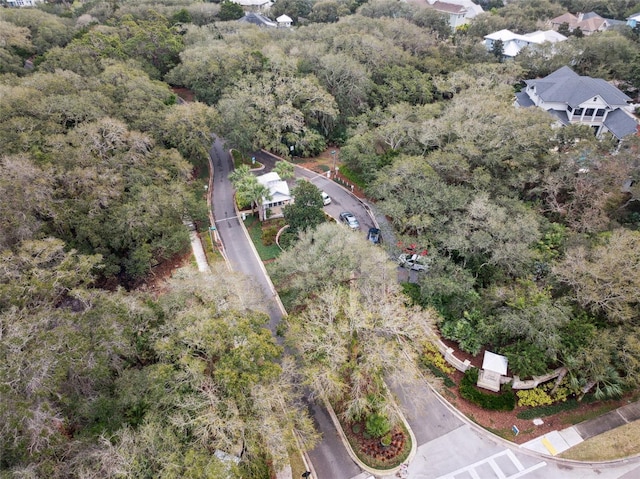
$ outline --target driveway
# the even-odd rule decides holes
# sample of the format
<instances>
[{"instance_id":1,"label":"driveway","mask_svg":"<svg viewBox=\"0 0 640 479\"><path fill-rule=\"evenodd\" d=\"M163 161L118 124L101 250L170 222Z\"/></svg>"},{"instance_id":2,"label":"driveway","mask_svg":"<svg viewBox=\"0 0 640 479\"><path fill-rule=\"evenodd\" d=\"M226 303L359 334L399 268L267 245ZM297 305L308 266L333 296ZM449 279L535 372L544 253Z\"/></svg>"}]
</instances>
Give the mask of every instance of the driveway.
<instances>
[{"instance_id":1,"label":"driveway","mask_svg":"<svg viewBox=\"0 0 640 479\"><path fill-rule=\"evenodd\" d=\"M332 201L330 204L324 207L325 212L337 220L339 219L339 214L344 211L351 211L357 219L360 225L360 230L366 235L369 228L375 226L364 203L354 196L345 188L339 185L331 179L327 178L326 174L320 174L298 166L294 165L296 179L305 178L331 197ZM270 171L274 166L277 158L269 154L262 151L252 153L260 163L265 164L265 172Z\"/></svg>"}]
</instances>

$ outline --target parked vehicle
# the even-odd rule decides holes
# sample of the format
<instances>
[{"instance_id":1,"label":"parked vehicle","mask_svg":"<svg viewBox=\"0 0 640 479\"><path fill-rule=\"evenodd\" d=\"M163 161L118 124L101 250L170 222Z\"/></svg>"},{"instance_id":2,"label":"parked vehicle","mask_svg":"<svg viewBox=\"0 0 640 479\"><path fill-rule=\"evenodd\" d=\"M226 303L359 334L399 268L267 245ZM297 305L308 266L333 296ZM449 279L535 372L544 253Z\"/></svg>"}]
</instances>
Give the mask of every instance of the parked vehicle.
<instances>
[{"instance_id":1,"label":"parked vehicle","mask_svg":"<svg viewBox=\"0 0 640 479\"><path fill-rule=\"evenodd\" d=\"M403 267L411 270L420 272L427 271L428 267L428 263L427 258L421 255L417 254L402 253L398 258L398 264Z\"/></svg>"},{"instance_id":2,"label":"parked vehicle","mask_svg":"<svg viewBox=\"0 0 640 479\"><path fill-rule=\"evenodd\" d=\"M332 201L330 197L326 192L322 191L321 192L322 199L323 201L323 205L325 205L325 206L331 203L331 201Z\"/></svg>"},{"instance_id":3,"label":"parked vehicle","mask_svg":"<svg viewBox=\"0 0 640 479\"><path fill-rule=\"evenodd\" d=\"M378 244L382 242L382 239L381 234L379 229L373 227L368 230L367 239L374 244Z\"/></svg>"},{"instance_id":4,"label":"parked vehicle","mask_svg":"<svg viewBox=\"0 0 640 479\"><path fill-rule=\"evenodd\" d=\"M350 212L342 212L339 216L341 221L347 225L347 226L353 230L355 230L359 229L359 223L355 216Z\"/></svg>"}]
</instances>

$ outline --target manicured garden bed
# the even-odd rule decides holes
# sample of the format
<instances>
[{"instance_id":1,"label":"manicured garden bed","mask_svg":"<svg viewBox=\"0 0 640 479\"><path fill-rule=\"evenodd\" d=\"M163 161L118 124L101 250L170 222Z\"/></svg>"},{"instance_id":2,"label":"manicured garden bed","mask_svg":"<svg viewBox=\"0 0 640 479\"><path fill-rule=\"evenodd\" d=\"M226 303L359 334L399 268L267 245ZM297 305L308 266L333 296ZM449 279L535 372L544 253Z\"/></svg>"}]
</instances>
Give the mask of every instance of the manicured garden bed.
<instances>
[{"instance_id":1,"label":"manicured garden bed","mask_svg":"<svg viewBox=\"0 0 640 479\"><path fill-rule=\"evenodd\" d=\"M366 465L372 468L383 470L388 470L399 466L406 460L410 453L412 445L410 434L402 423L393 426L385 438L375 438L367 434L365 420L348 423L344 421L340 421L343 430L352 449L359 459Z\"/></svg>"}]
</instances>

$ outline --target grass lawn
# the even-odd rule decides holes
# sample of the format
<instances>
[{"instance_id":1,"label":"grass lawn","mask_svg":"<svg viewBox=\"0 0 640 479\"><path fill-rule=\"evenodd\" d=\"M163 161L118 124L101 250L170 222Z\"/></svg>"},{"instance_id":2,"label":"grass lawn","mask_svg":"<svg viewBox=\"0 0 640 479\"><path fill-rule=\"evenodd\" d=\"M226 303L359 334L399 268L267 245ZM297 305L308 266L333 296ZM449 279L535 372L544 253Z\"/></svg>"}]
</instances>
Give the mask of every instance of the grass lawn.
<instances>
[{"instance_id":1,"label":"grass lawn","mask_svg":"<svg viewBox=\"0 0 640 479\"><path fill-rule=\"evenodd\" d=\"M640 419L633 422L609 431L589 439L558 455L562 458L585 461L603 461L616 459L638 454L640 453Z\"/></svg>"},{"instance_id":2,"label":"grass lawn","mask_svg":"<svg viewBox=\"0 0 640 479\"><path fill-rule=\"evenodd\" d=\"M234 167L237 168L243 164L248 166L253 169L254 168L258 168L262 166L262 164L256 161L256 162L252 161L252 158L243 156L240 151L233 149L235 150L231 150L231 154L234 162Z\"/></svg>"},{"instance_id":3,"label":"grass lawn","mask_svg":"<svg viewBox=\"0 0 640 479\"><path fill-rule=\"evenodd\" d=\"M292 473L292 478L298 478L302 477L302 474L307 471L301 456L300 451L296 450L289 451L289 456Z\"/></svg>"},{"instance_id":4,"label":"grass lawn","mask_svg":"<svg viewBox=\"0 0 640 479\"><path fill-rule=\"evenodd\" d=\"M569 414L564 418L563 422L566 424L577 424L582 422L588 420L598 417L619 407L618 403L607 403L605 402L597 408L593 410L585 412L577 412Z\"/></svg>"},{"instance_id":5,"label":"grass lawn","mask_svg":"<svg viewBox=\"0 0 640 479\"><path fill-rule=\"evenodd\" d=\"M262 224L256 216L248 215L245 221L245 225L248 231L252 241L262 261L267 261L275 259L280 255L281 251L279 247L275 243L267 246L262 242Z\"/></svg>"}]
</instances>

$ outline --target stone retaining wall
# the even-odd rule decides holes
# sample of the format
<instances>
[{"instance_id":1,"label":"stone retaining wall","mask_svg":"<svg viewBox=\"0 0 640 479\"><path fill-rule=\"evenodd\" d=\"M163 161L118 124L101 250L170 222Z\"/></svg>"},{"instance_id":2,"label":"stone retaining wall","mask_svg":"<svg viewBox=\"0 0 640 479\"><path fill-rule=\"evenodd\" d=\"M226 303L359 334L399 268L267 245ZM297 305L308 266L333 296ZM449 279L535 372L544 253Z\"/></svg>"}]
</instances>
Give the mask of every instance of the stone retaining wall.
<instances>
[{"instance_id":1,"label":"stone retaining wall","mask_svg":"<svg viewBox=\"0 0 640 479\"><path fill-rule=\"evenodd\" d=\"M505 376L501 376L500 383L505 384L512 383L512 388L515 390L532 389L541 384L556 378L565 372L566 368L562 367L544 375L540 376L535 376L531 379L522 381L518 376L511 377ZM469 360L461 360L454 355L454 349L447 346L441 339L436 339L435 344L437 348L447 362L460 372L464 372L471 367Z\"/></svg>"}]
</instances>

